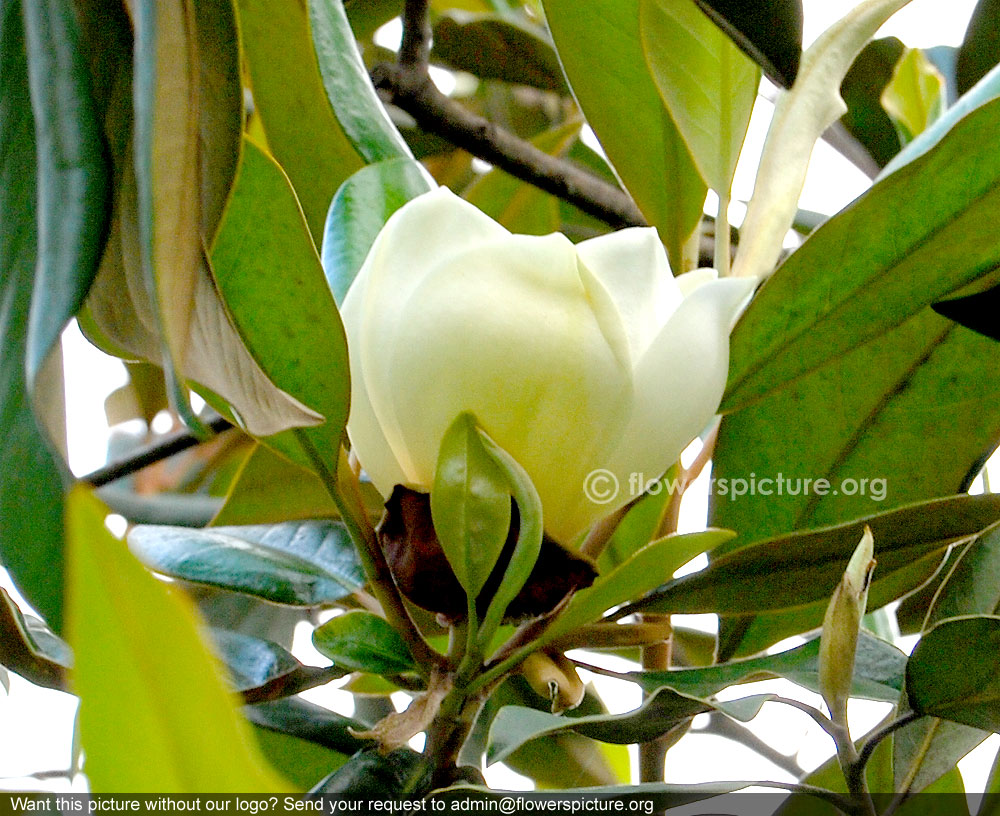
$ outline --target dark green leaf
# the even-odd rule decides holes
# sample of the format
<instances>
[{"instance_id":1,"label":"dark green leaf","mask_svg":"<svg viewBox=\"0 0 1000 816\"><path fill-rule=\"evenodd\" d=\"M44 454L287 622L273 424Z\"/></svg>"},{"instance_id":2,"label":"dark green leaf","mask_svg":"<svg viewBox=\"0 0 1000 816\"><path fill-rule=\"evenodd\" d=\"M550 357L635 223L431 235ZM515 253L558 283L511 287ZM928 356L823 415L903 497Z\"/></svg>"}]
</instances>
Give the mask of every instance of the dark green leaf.
<instances>
[{"instance_id":1,"label":"dark green leaf","mask_svg":"<svg viewBox=\"0 0 1000 816\"><path fill-rule=\"evenodd\" d=\"M1000 61L1000 4L995 0L979 0L971 18L957 56L956 67L956 80L958 93L963 94L972 87Z\"/></svg>"},{"instance_id":2,"label":"dark green leaf","mask_svg":"<svg viewBox=\"0 0 1000 816\"><path fill-rule=\"evenodd\" d=\"M430 777L432 766L430 760L408 748L401 748L387 755L374 751L364 751L357 754L328 777L316 785L310 792L353 797L364 799L393 800L420 799L430 790Z\"/></svg>"},{"instance_id":3,"label":"dark green leaf","mask_svg":"<svg viewBox=\"0 0 1000 816\"><path fill-rule=\"evenodd\" d=\"M319 246L323 233L323 222L338 185L365 163L348 138L330 106L314 49L306 2L289 4L280 0L238 0L243 49L250 75L255 109L264 125L268 146L289 177L304 211L314 242Z\"/></svg>"},{"instance_id":4,"label":"dark green leaf","mask_svg":"<svg viewBox=\"0 0 1000 816\"><path fill-rule=\"evenodd\" d=\"M960 496L921 503L843 524L791 534L754 544L717 556L705 570L677 579L639 603L628 606L627 611L638 611L745 614L798 607L814 602L826 602L840 578L866 524L873 530L878 567L870 592L877 597L879 582L889 580L894 572L904 570L922 556L942 552L956 540L974 535L997 519L1000 509L1000 496L988 495Z\"/></svg>"},{"instance_id":5,"label":"dark green leaf","mask_svg":"<svg viewBox=\"0 0 1000 816\"><path fill-rule=\"evenodd\" d=\"M782 653L693 669L680 669L663 672L654 671L611 673L615 677L637 683L649 694L666 686L693 697L708 697L731 685L775 677L782 677L812 691L818 692L819 639L814 639L804 644ZM895 703L899 698L906 662L906 655L887 642L862 632L856 657L852 695L861 698Z\"/></svg>"},{"instance_id":6,"label":"dark green leaf","mask_svg":"<svg viewBox=\"0 0 1000 816\"><path fill-rule=\"evenodd\" d=\"M474 15L455 10L440 17L434 28L432 58L440 61L451 68L468 72L482 79L492 79L535 87L544 90L568 93L558 58L551 43L539 33L520 23L494 15Z\"/></svg>"},{"instance_id":7,"label":"dark green leaf","mask_svg":"<svg viewBox=\"0 0 1000 816\"><path fill-rule=\"evenodd\" d=\"M160 526L138 526L129 533L130 547L137 556L152 569L177 578L239 591L279 603L314 607L339 600L363 584L364 578L349 536L341 524L333 522L289 522L282 524L197 530Z\"/></svg>"},{"instance_id":8,"label":"dark green leaf","mask_svg":"<svg viewBox=\"0 0 1000 816\"><path fill-rule=\"evenodd\" d=\"M527 741L552 734L572 732L601 741L617 744L627 744L652 740L662 735L671 728L701 713L717 710L742 721L752 720L772 695L759 695L726 702L709 702L680 694L668 688L662 688L645 700L638 709L618 715L595 715L575 718L557 715L524 707L510 706L501 709L490 728L487 756L488 765L500 761Z\"/></svg>"},{"instance_id":9,"label":"dark green leaf","mask_svg":"<svg viewBox=\"0 0 1000 816\"><path fill-rule=\"evenodd\" d=\"M337 191L329 210L324 230L322 248L322 263L329 285L338 304L342 302L347 291L361 267L376 236L390 216L406 202L431 189L435 185L421 164L409 159L395 159L366 166L346 180Z\"/></svg>"},{"instance_id":10,"label":"dark green leaf","mask_svg":"<svg viewBox=\"0 0 1000 816\"><path fill-rule=\"evenodd\" d=\"M0 588L0 664L38 686L64 691L68 689L66 670L72 663L72 654L67 644L53 634L38 619L25 617L6 591Z\"/></svg>"},{"instance_id":11,"label":"dark green leaf","mask_svg":"<svg viewBox=\"0 0 1000 816\"><path fill-rule=\"evenodd\" d=\"M543 0L546 18L574 95L622 181L649 222L658 229L675 271L680 270L684 244L701 219L706 189L680 133L663 104L657 88L646 67L639 27L639 0L594 0L583 4L570 0Z\"/></svg>"},{"instance_id":12,"label":"dark green leaf","mask_svg":"<svg viewBox=\"0 0 1000 816\"><path fill-rule=\"evenodd\" d=\"M375 674L396 675L414 671L415 665L407 646L401 637L384 618L365 611L356 610L334 617L313 632L313 643L319 651L334 662L338 667Z\"/></svg>"},{"instance_id":13,"label":"dark green leaf","mask_svg":"<svg viewBox=\"0 0 1000 816\"><path fill-rule=\"evenodd\" d=\"M790 87L796 78L801 55L803 16L801 0L764 0L750 4L737 0L696 0L699 6L748 54L759 63L770 78L779 85Z\"/></svg>"},{"instance_id":14,"label":"dark green leaf","mask_svg":"<svg viewBox=\"0 0 1000 816\"><path fill-rule=\"evenodd\" d=\"M1000 326L995 319L1000 307L1000 286L995 286L983 292L933 304L932 308L939 314L985 336L995 340L1000 340Z\"/></svg>"},{"instance_id":15,"label":"dark green leaf","mask_svg":"<svg viewBox=\"0 0 1000 816\"><path fill-rule=\"evenodd\" d=\"M730 379L723 408L732 411L900 326L931 303L973 281L1000 265L1000 244L990 213L1000 197L1000 152L982 149L982 134L1000 126L1000 101L986 104L958 122L936 147L883 179L847 209L825 223L779 269L762 288L733 333Z\"/></svg>"},{"instance_id":16,"label":"dark green leaf","mask_svg":"<svg viewBox=\"0 0 1000 816\"><path fill-rule=\"evenodd\" d=\"M892 76L893 70L904 49L903 43L895 37L887 37L870 41L855 60L841 84L841 94L847 106L847 111L840 120L848 131L856 138L872 157L879 167L884 167L901 149L900 139L892 122L881 103L881 95Z\"/></svg>"},{"instance_id":17,"label":"dark green leaf","mask_svg":"<svg viewBox=\"0 0 1000 816\"><path fill-rule=\"evenodd\" d=\"M496 463L488 454L478 433L475 417L464 412L452 424L442 438L431 498L431 509L435 531L453 571L470 598L478 596L496 564L508 535L511 521L511 499L507 479Z\"/></svg>"},{"instance_id":18,"label":"dark green leaf","mask_svg":"<svg viewBox=\"0 0 1000 816\"><path fill-rule=\"evenodd\" d=\"M943 621L922 636L907 665L906 684L909 701L915 711L989 731L1000 731L1000 616L970 616Z\"/></svg>"},{"instance_id":19,"label":"dark green leaf","mask_svg":"<svg viewBox=\"0 0 1000 816\"><path fill-rule=\"evenodd\" d=\"M367 730L365 723L342 715L296 697L245 706L242 711L250 722L262 728L291 736L323 746L339 753L351 755L360 749L371 745L371 741L354 737L350 731L361 732Z\"/></svg>"},{"instance_id":20,"label":"dark green leaf","mask_svg":"<svg viewBox=\"0 0 1000 816\"><path fill-rule=\"evenodd\" d=\"M335 471L337 453L349 410L350 388L346 341L342 324L300 210L286 178L272 158L247 139L232 195L211 254L214 277L226 309L250 352L273 383L326 418L322 425L302 430L327 457L327 466ZM286 436L282 448L298 445Z\"/></svg>"},{"instance_id":21,"label":"dark green leaf","mask_svg":"<svg viewBox=\"0 0 1000 816\"><path fill-rule=\"evenodd\" d=\"M82 47L79 28L72 4L55 0L42 0L24 5L29 77L38 151L38 264L30 317L26 367L32 382L68 320L78 311L98 270L110 212L110 169L103 140L102 127L91 93L91 81Z\"/></svg>"},{"instance_id":22,"label":"dark green leaf","mask_svg":"<svg viewBox=\"0 0 1000 816\"><path fill-rule=\"evenodd\" d=\"M0 450L0 516L0 556L20 592L57 633L63 631L63 579L62 484L58 464L50 452L33 415L24 369L30 305L36 261L36 157L20 1L4 0L0 4L0 118L0 143L4 146L0 168L0 332L0 431L5 442Z\"/></svg>"},{"instance_id":23,"label":"dark green leaf","mask_svg":"<svg viewBox=\"0 0 1000 816\"><path fill-rule=\"evenodd\" d=\"M399 158L412 158L410 150L389 118L370 81L342 3L337 0L308 0L309 16L317 60L329 103L345 134L361 157L369 163Z\"/></svg>"}]
</instances>

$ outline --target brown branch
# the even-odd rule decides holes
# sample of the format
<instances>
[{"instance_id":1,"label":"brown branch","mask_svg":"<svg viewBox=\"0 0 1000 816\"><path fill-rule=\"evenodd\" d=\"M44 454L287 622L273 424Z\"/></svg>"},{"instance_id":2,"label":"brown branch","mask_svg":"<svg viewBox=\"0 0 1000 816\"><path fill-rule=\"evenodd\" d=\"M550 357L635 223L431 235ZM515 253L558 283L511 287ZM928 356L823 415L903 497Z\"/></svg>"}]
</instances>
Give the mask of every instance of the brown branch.
<instances>
[{"instance_id":1,"label":"brown branch","mask_svg":"<svg viewBox=\"0 0 1000 816\"><path fill-rule=\"evenodd\" d=\"M407 0L403 16L403 31L398 65L380 64L372 71L375 87L387 94L390 102L413 117L420 128L441 138L512 175L562 199L614 227L643 226L647 223L638 208L627 193L571 163L545 153L524 140L471 112L439 91L430 79L427 64L431 35L427 14L427 0Z\"/></svg>"}]
</instances>

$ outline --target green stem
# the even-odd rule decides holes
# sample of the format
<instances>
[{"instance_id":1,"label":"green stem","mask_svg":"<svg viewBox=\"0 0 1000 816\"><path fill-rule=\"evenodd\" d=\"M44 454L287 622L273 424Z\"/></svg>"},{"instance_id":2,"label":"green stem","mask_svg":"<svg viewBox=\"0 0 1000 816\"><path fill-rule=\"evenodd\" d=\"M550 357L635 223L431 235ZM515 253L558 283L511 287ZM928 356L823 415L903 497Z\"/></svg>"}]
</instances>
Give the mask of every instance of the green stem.
<instances>
[{"instance_id":1,"label":"green stem","mask_svg":"<svg viewBox=\"0 0 1000 816\"><path fill-rule=\"evenodd\" d=\"M363 512L357 512L354 506L344 496L337 478L330 471L307 435L300 429L296 429L295 434L303 450L307 454L324 486L334 502L353 541L373 594L381 605L387 620L404 639L421 673L426 679L433 668L441 666L444 661L425 641L410 616L392 578L391 573L371 523Z\"/></svg>"},{"instance_id":2,"label":"green stem","mask_svg":"<svg viewBox=\"0 0 1000 816\"><path fill-rule=\"evenodd\" d=\"M730 276L730 227L728 219L728 212L730 201L730 192L718 192L719 202L714 228L714 265L718 272L720 278Z\"/></svg>"}]
</instances>

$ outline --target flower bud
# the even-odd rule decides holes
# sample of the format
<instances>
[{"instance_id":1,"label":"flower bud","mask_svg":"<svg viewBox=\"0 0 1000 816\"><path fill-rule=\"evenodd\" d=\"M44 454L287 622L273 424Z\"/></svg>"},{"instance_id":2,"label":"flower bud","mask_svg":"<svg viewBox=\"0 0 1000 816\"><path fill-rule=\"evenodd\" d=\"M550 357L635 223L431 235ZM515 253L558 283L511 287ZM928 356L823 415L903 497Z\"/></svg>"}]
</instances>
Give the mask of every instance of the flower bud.
<instances>
[{"instance_id":1,"label":"flower bud","mask_svg":"<svg viewBox=\"0 0 1000 816\"><path fill-rule=\"evenodd\" d=\"M535 236L515 235L443 187L408 202L392 216L377 237L344 302L342 312L349 343L353 394L348 430L357 457L384 497L398 484L428 491L432 484L442 435L461 412L472 412L482 429L524 467L541 497L546 533L568 545L595 521L628 502L629 474L661 474L713 417L723 393L728 372L730 328L756 282L745 279L709 280L715 273L707 269L682 276L683 289L673 277L654 229L627 229L574 245L562 235ZM595 499L584 490L589 473L610 473L621 489Z\"/></svg>"},{"instance_id":2,"label":"flower bud","mask_svg":"<svg viewBox=\"0 0 1000 816\"><path fill-rule=\"evenodd\" d=\"M874 559L873 538L870 528L866 526L860 542L853 554L843 576L830 601L825 614L820 642L819 669L820 690L835 722L846 725L846 710L852 684L856 651L862 618L865 612L870 581L876 563Z\"/></svg>"},{"instance_id":3,"label":"flower bud","mask_svg":"<svg viewBox=\"0 0 1000 816\"><path fill-rule=\"evenodd\" d=\"M576 707L582 702L585 692L585 687L577 672L573 663L560 653L535 652L528 656L522 663L519 670L535 692L550 702L552 712L557 714Z\"/></svg>"}]
</instances>

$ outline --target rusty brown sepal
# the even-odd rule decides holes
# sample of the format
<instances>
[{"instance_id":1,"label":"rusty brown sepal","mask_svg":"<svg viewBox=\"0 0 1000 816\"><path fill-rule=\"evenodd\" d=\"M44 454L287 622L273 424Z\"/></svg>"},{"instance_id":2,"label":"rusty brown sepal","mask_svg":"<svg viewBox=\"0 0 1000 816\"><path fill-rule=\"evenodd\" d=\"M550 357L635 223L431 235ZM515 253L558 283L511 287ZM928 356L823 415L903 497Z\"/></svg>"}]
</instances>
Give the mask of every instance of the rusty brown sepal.
<instances>
[{"instance_id":1,"label":"rusty brown sepal","mask_svg":"<svg viewBox=\"0 0 1000 816\"><path fill-rule=\"evenodd\" d=\"M464 618L468 607L465 594L449 564L433 527L429 495L397 484L385 506L385 513L377 528L378 537L394 579L401 593L415 605L453 620ZM543 539L539 557L525 585L507 609L504 620L512 622L538 617L551 611L569 594L592 584L598 573L589 559L564 547L546 535ZM484 614L492 597L501 584L516 543L519 529L519 516L516 503L512 501L512 522L502 553L476 603L480 616Z\"/></svg>"}]
</instances>

